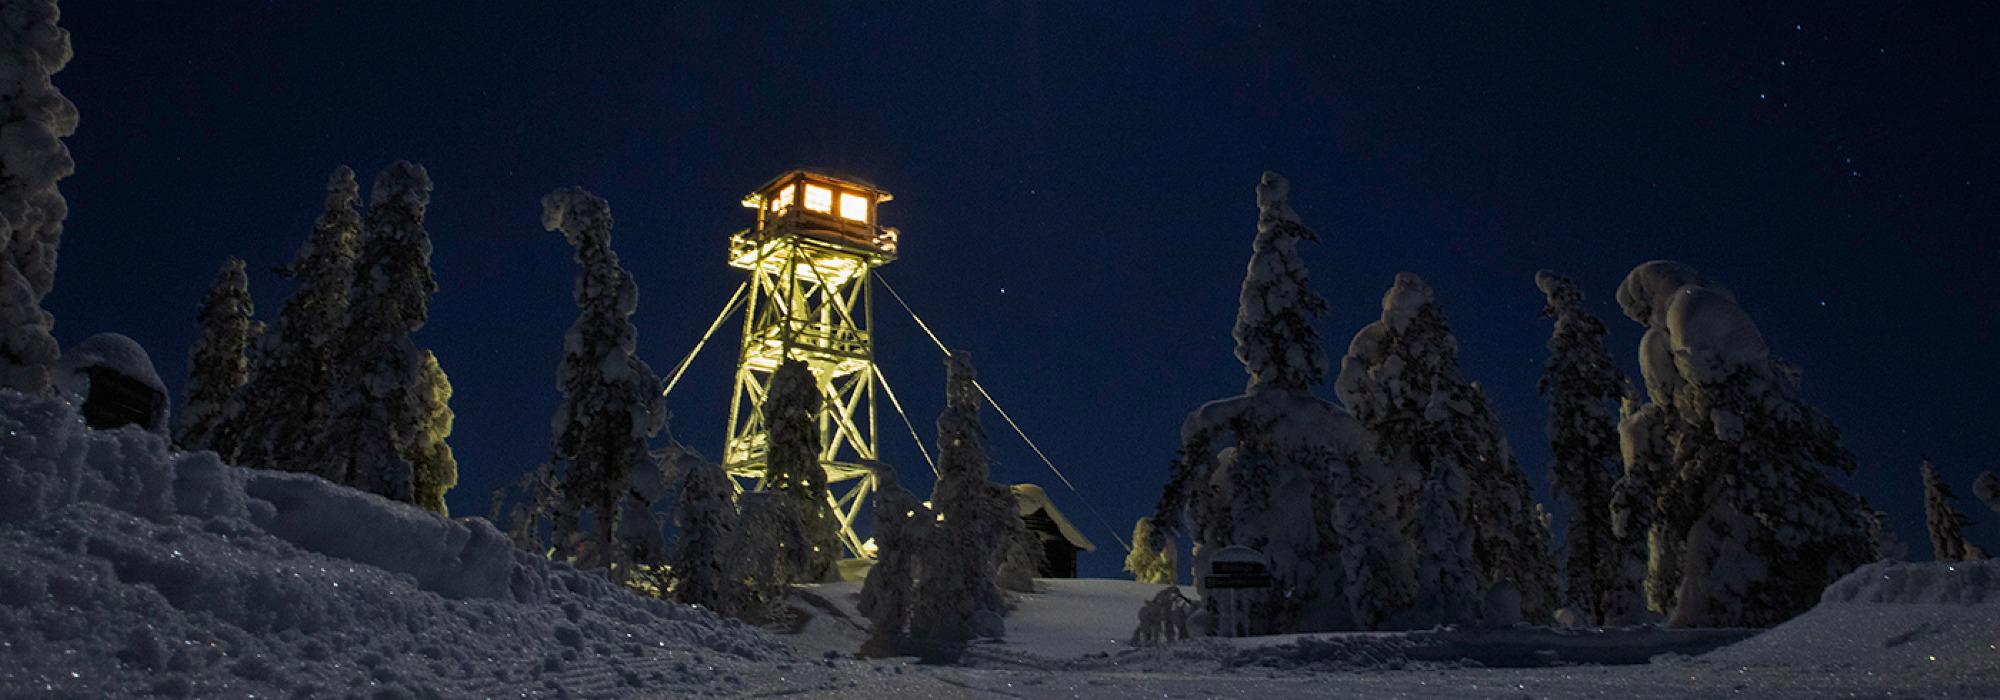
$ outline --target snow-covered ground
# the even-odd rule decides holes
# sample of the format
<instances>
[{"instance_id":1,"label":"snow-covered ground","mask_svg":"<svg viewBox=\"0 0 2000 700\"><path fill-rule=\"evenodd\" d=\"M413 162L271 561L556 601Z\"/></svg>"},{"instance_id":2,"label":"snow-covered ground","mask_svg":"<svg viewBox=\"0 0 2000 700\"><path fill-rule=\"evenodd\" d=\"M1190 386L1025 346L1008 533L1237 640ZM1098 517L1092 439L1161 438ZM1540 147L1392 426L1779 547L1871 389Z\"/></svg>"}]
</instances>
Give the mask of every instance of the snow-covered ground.
<instances>
[{"instance_id":1,"label":"snow-covered ground","mask_svg":"<svg viewBox=\"0 0 2000 700\"><path fill-rule=\"evenodd\" d=\"M1106 580L1044 580L1035 594L1018 596L1006 641L976 645L966 667L928 668L897 660L854 660L865 624L852 610L857 583L802 588L798 606L810 615L794 630L758 631L696 610L632 595L598 578L515 551L491 525L477 518L449 520L304 476L225 467L209 453L173 453L159 436L134 429L86 431L68 404L0 391L0 698L134 697L660 697L778 695L867 698L1447 697L1671 698L1692 697L2000 697L2000 563L1878 564L1842 579L1809 614L1733 645L1695 656L1744 632L1498 630L1306 635L1239 640L1197 640L1149 650L1126 647L1138 607L1158 586Z\"/></svg>"}]
</instances>

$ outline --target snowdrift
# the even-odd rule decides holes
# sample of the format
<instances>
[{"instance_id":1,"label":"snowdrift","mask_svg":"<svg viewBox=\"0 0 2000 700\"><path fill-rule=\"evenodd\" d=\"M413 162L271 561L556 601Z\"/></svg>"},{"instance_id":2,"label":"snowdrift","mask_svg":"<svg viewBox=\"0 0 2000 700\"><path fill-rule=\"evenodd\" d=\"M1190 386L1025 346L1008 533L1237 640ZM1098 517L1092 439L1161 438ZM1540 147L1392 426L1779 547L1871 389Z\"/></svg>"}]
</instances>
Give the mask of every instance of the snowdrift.
<instances>
[{"instance_id":1,"label":"snowdrift","mask_svg":"<svg viewBox=\"0 0 2000 700\"><path fill-rule=\"evenodd\" d=\"M761 632L692 608L629 594L598 577L516 551L483 519L451 520L307 476L230 467L208 452L174 453L162 437L133 428L87 430L69 402L0 390L0 687L0 696L106 697L145 694L173 697L361 695L386 698L729 693L752 691L763 682L749 669L792 666L790 649ZM832 682L829 662L783 680L792 690Z\"/></svg>"},{"instance_id":2,"label":"snowdrift","mask_svg":"<svg viewBox=\"0 0 2000 700\"><path fill-rule=\"evenodd\" d=\"M1755 667L1802 667L1823 671L1850 671L1911 678L1913 682L1938 679L1978 680L1989 689L2000 683L2000 560L1969 562L1880 562L1861 567L1828 587L1813 610L1750 639L1698 659L1703 663Z\"/></svg>"}]
</instances>

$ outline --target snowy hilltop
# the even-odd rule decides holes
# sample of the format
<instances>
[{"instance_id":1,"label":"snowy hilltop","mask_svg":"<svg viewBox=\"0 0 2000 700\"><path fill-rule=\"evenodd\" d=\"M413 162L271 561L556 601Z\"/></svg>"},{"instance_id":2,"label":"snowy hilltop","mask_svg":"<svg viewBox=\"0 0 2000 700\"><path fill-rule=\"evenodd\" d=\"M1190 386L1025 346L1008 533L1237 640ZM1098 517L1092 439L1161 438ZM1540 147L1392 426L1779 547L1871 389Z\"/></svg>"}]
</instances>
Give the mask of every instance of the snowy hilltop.
<instances>
[{"instance_id":1,"label":"snowy hilltop","mask_svg":"<svg viewBox=\"0 0 2000 700\"><path fill-rule=\"evenodd\" d=\"M301 696L367 689L376 697L472 697L496 694L635 693L698 694L746 692L759 686L761 670L790 658L787 646L758 631L699 609L634 595L599 576L525 554L484 519L451 519L306 475L226 466L212 452L174 452L162 435L137 429L88 430L69 400L0 390L0 562L0 696L103 697L148 693L169 697Z\"/></svg>"}]
</instances>

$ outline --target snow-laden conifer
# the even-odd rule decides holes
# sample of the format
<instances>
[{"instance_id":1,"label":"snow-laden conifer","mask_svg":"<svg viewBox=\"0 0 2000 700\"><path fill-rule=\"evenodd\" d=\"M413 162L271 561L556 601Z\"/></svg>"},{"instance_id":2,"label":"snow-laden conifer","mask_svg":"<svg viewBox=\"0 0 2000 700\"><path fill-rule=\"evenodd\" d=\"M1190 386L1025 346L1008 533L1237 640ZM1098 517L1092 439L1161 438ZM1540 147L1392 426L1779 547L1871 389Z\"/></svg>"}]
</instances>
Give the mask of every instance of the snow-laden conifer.
<instances>
[{"instance_id":1,"label":"snow-laden conifer","mask_svg":"<svg viewBox=\"0 0 2000 700\"><path fill-rule=\"evenodd\" d=\"M1131 549L1124 562L1124 571L1133 575L1135 581L1143 583L1166 584L1175 583L1177 579L1176 544L1171 537L1161 535L1151 519L1142 517L1136 522L1132 536Z\"/></svg>"},{"instance_id":2,"label":"snow-laden conifer","mask_svg":"<svg viewBox=\"0 0 2000 700\"><path fill-rule=\"evenodd\" d=\"M1360 330L1351 343L1335 385L1342 402L1379 437L1378 451L1394 475L1388 481L1395 522L1418 549L1421 608L1433 613L1483 609L1487 588L1507 580L1519 591L1523 616L1534 622L1550 620L1555 608L1554 571L1545 519L1479 385L1462 380L1458 368L1457 343L1430 286L1414 274L1400 273L1382 300L1383 317ZM1469 565L1460 558L1463 537L1470 536L1474 561Z\"/></svg>"},{"instance_id":3,"label":"snow-laden conifer","mask_svg":"<svg viewBox=\"0 0 2000 700\"><path fill-rule=\"evenodd\" d=\"M248 372L246 354L254 311L242 260L231 256L218 272L197 316L203 334L190 349L187 403L180 415L175 437L176 447L188 451L212 449L217 442L229 442L225 436L235 431L226 413L227 404L247 380Z\"/></svg>"},{"instance_id":4,"label":"snow-laden conifer","mask_svg":"<svg viewBox=\"0 0 2000 700\"><path fill-rule=\"evenodd\" d=\"M653 469L647 443L664 425L666 414L658 376L636 353L636 331L629 319L636 309L638 291L630 273L623 268L611 245L613 219L606 201L578 187L558 189L542 198L542 223L549 230L560 230L574 249L578 270L572 295L580 313L565 335L563 358L557 370L557 384L564 398L551 420L554 461L561 474L554 538L561 555L587 568L609 567L613 562L621 500L626 496L628 475L636 469ZM584 515L590 515L591 530L584 531Z\"/></svg>"},{"instance_id":5,"label":"snow-laden conifer","mask_svg":"<svg viewBox=\"0 0 2000 700\"><path fill-rule=\"evenodd\" d=\"M885 465L875 465L876 485L872 538L876 545L876 563L870 568L860 594L857 610L871 621L871 634L865 650L874 655L896 654L904 649L913 598L913 587L921 569L920 558L926 554L928 536L934 519L931 511L897 480L893 469Z\"/></svg>"},{"instance_id":6,"label":"snow-laden conifer","mask_svg":"<svg viewBox=\"0 0 2000 700\"><path fill-rule=\"evenodd\" d=\"M415 501L413 468L407 456L414 441L426 432L430 417L424 408L430 392L424 374L424 356L409 337L427 322L428 302L436 286L429 264L431 245L424 223L432 186L424 167L400 160L381 171L375 179L349 297L350 305L335 356L333 409L325 444L314 471L330 479L398 501Z\"/></svg>"},{"instance_id":7,"label":"snow-laden conifer","mask_svg":"<svg viewBox=\"0 0 2000 700\"><path fill-rule=\"evenodd\" d=\"M1860 503L1826 476L1829 469L1852 473L1854 457L1839 444L1839 433L1831 421L1798 398L1798 371L1771 356L1764 338L1730 292L1677 262L1652 261L1632 270L1616 295L1626 315L1649 328L1640 350L1641 366L1653 404L1629 416L1620 434L1643 444L1626 446L1626 455L1656 460L1654 438L1665 434L1673 455L1643 491L1651 492L1655 566L1675 567L1674 573L1650 577L1649 588L1677 578L1667 622L1681 626L1769 626L1813 606L1826 584L1874 557ZM1666 422L1665 428L1630 425L1635 419Z\"/></svg>"},{"instance_id":8,"label":"snow-laden conifer","mask_svg":"<svg viewBox=\"0 0 2000 700\"><path fill-rule=\"evenodd\" d=\"M1612 487L1622 470L1618 429L1619 412L1628 390L1604 344L1605 326L1584 308L1582 292L1567 278L1546 269L1536 274L1536 283L1547 299L1542 315L1554 320L1554 331L1547 345L1550 352L1539 387L1550 405L1546 431L1552 450L1551 476L1554 493L1574 506L1564 538L1564 604L1592 625L1616 625L1638 621L1646 609L1640 582L1644 569L1644 536L1619 537L1612 524Z\"/></svg>"},{"instance_id":9,"label":"snow-laden conifer","mask_svg":"<svg viewBox=\"0 0 2000 700\"><path fill-rule=\"evenodd\" d=\"M984 431L979 422L979 395L969 353L954 350L948 359L947 406L938 418L938 477L931 500L937 521L929 535L920 578L914 592L909 634L927 660L956 661L966 643L978 635L997 636L1004 630L995 629L1004 610L992 610L993 601L1003 600L996 584L996 556L1006 534L999 519L994 517Z\"/></svg>"},{"instance_id":10,"label":"snow-laden conifer","mask_svg":"<svg viewBox=\"0 0 2000 700\"><path fill-rule=\"evenodd\" d=\"M751 532L751 537L773 537L780 551L790 560L789 571L798 578L787 583L814 583L831 575L841 546L838 539L838 523L829 503L825 471L820 461L821 446L818 425L822 398L815 376L804 362L787 358L774 372L763 408L769 443L766 455L765 488L774 493L781 506L777 515L787 520L781 532ZM798 541L786 542L796 536Z\"/></svg>"},{"instance_id":11,"label":"snow-laden conifer","mask_svg":"<svg viewBox=\"0 0 2000 700\"><path fill-rule=\"evenodd\" d=\"M1281 175L1265 172L1257 187L1258 222L1233 333L1249 381L1245 393L1204 404L1183 420L1181 449L1153 519L1164 538L1185 530L1194 542L1193 567L1199 572L1216 549L1236 544L1258 549L1268 558L1278 587L1277 602L1258 612L1253 628L1275 632L1377 628L1409 604L1415 586L1406 543L1386 520L1381 471L1369 433L1344 410L1311 394L1310 387L1325 378L1328 360L1310 323L1324 312L1325 302L1310 290L1296 244L1316 238L1288 204L1289 184Z\"/></svg>"},{"instance_id":12,"label":"snow-laden conifer","mask_svg":"<svg viewBox=\"0 0 2000 700\"><path fill-rule=\"evenodd\" d=\"M699 605L726 614L734 614L743 598L740 581L730 570L731 553L727 550L737 541L737 511L733 500L735 486L724 469L718 464L696 459L689 462L674 517L679 533L671 563L674 582L671 592L673 599L684 604Z\"/></svg>"},{"instance_id":13,"label":"snow-laden conifer","mask_svg":"<svg viewBox=\"0 0 2000 700\"><path fill-rule=\"evenodd\" d=\"M1987 558L1984 552L1966 537L1965 530L1972 522L1956 508L1957 498L1928 459L1920 465L1924 489L1926 522L1935 561L1973 561Z\"/></svg>"},{"instance_id":14,"label":"snow-laden conifer","mask_svg":"<svg viewBox=\"0 0 2000 700\"><path fill-rule=\"evenodd\" d=\"M274 330L263 334L254 348L252 368L244 387L231 399L226 412L238 433L218 439L215 449L229 463L300 472L331 465L320 460L333 415L336 390L334 367L344 328L360 238L361 218L356 208L359 201L358 187L352 169L339 165L328 177L324 206L310 234L281 274L298 286L281 309Z\"/></svg>"},{"instance_id":15,"label":"snow-laden conifer","mask_svg":"<svg viewBox=\"0 0 2000 700\"><path fill-rule=\"evenodd\" d=\"M1887 513L1872 507L1865 498L1857 497L1861 517L1876 560L1905 561L1908 555L1907 545L1900 540L1891 527Z\"/></svg>"},{"instance_id":16,"label":"snow-laden conifer","mask_svg":"<svg viewBox=\"0 0 2000 700\"><path fill-rule=\"evenodd\" d=\"M415 434L406 451L405 457L412 464L413 484L416 505L441 515L448 515L444 494L458 483L457 462L448 441L454 427L455 415L449 404L453 391L448 378L432 351L422 350L421 384L416 388L423 418L420 432Z\"/></svg>"},{"instance_id":17,"label":"snow-laden conifer","mask_svg":"<svg viewBox=\"0 0 2000 700\"><path fill-rule=\"evenodd\" d=\"M1976 479L1973 486L1973 493L1978 499L1996 513L2000 513L2000 476L1989 470L1981 473Z\"/></svg>"},{"instance_id":18,"label":"snow-laden conifer","mask_svg":"<svg viewBox=\"0 0 2000 700\"><path fill-rule=\"evenodd\" d=\"M40 304L52 288L67 205L57 183L74 172L74 163L62 139L74 133L78 118L76 108L50 81L72 57L68 31L57 25L60 12L55 0L6 0L0 8L0 92L0 196L0 386L33 394L49 391L60 348L51 334L53 318Z\"/></svg>"},{"instance_id":19,"label":"snow-laden conifer","mask_svg":"<svg viewBox=\"0 0 2000 700\"><path fill-rule=\"evenodd\" d=\"M990 497L997 509L1005 507L1006 511L994 514L1004 531L996 565L997 584L1002 590L1023 593L1036 593L1034 581L1046 564L1046 552L1039 536L1029 530L1020 512L1018 497L1012 489L996 483Z\"/></svg>"}]
</instances>

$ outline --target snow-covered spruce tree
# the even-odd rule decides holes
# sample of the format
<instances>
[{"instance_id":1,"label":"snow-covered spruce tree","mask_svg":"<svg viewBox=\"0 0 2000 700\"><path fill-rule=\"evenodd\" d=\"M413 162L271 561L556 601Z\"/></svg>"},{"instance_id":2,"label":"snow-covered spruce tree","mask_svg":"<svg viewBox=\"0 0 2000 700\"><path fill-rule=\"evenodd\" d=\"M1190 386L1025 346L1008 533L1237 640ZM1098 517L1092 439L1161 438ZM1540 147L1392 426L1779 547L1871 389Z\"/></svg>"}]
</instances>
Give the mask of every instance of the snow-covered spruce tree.
<instances>
[{"instance_id":1,"label":"snow-covered spruce tree","mask_svg":"<svg viewBox=\"0 0 2000 700\"><path fill-rule=\"evenodd\" d=\"M1908 554L1907 546L1894 532L1890 525L1887 513L1872 507L1865 498L1857 497L1860 514L1875 560L1906 561Z\"/></svg>"},{"instance_id":2,"label":"snow-covered spruce tree","mask_svg":"<svg viewBox=\"0 0 2000 700\"><path fill-rule=\"evenodd\" d=\"M1412 273L1399 273L1382 301L1383 317L1360 330L1351 343L1334 386L1343 403L1378 436L1377 450L1395 474L1388 482L1395 523L1417 548L1419 623L1472 622L1462 611L1483 609L1487 588L1508 580L1519 592L1523 616L1534 623L1550 620L1555 609L1554 566L1545 519L1480 387L1460 378L1456 341L1429 285ZM1463 560L1465 537L1471 538L1472 563Z\"/></svg>"},{"instance_id":3,"label":"snow-covered spruce tree","mask_svg":"<svg viewBox=\"0 0 2000 700\"><path fill-rule=\"evenodd\" d=\"M0 6L0 135L0 235L0 386L33 394L48 392L60 350L51 333L54 318L39 305L52 288L67 205L57 183L74 172L74 163L62 139L74 133L78 120L76 108L51 82L51 77L72 58L68 31L57 25L60 13L55 0L5 0Z\"/></svg>"},{"instance_id":4,"label":"snow-covered spruce tree","mask_svg":"<svg viewBox=\"0 0 2000 700\"><path fill-rule=\"evenodd\" d=\"M422 383L417 389L424 419L421 432L413 436L405 457L412 463L413 487L416 505L441 515L449 515L444 496L458 481L457 464L452 450L447 441L454 427L455 415L449 405L452 394L452 387L435 354L428 350L422 350Z\"/></svg>"},{"instance_id":5,"label":"snow-covered spruce tree","mask_svg":"<svg viewBox=\"0 0 2000 700\"><path fill-rule=\"evenodd\" d=\"M956 662L968 642L977 636L1002 636L1000 617L1006 610L991 607L997 601L1005 601L996 584L997 555L1006 534L1003 525L995 515L982 427L979 422L979 394L969 352L953 351L948 359L947 406L938 418L938 477L931 500L938 521L929 534L921 575L914 590L909 636L927 662Z\"/></svg>"},{"instance_id":6,"label":"snow-covered spruce tree","mask_svg":"<svg viewBox=\"0 0 2000 700\"><path fill-rule=\"evenodd\" d=\"M1677 262L1653 261L1635 268L1620 286L1618 300L1626 315L1649 328L1639 355L1653 404L1673 426L1667 432L1673 452L1662 478L1651 484L1656 564L1662 549L1677 551L1678 580L1668 617L1670 626L1756 626L1774 625L1814 605L1826 584L1874 557L1859 501L1826 476L1827 468L1852 473L1854 457L1839 444L1839 433L1829 420L1798 398L1799 372L1771 356L1764 339L1730 292ZM1644 439L1659 433L1621 425L1623 437Z\"/></svg>"},{"instance_id":7,"label":"snow-covered spruce tree","mask_svg":"<svg viewBox=\"0 0 2000 700\"><path fill-rule=\"evenodd\" d=\"M1931 461L1925 460L1920 467L1924 488L1926 523L1935 561L1973 561L1986 559L1984 552L1967 538L1964 531L1972 522L1956 508L1957 497L1939 475Z\"/></svg>"},{"instance_id":8,"label":"snow-covered spruce tree","mask_svg":"<svg viewBox=\"0 0 2000 700\"><path fill-rule=\"evenodd\" d=\"M247 380L248 372L246 354L254 311L242 260L231 256L218 272L197 316L203 332L201 337L190 349L190 372L186 390L187 403L180 415L174 441L177 448L190 451L212 449L217 442L230 442L224 437L235 432L226 413L227 404Z\"/></svg>"},{"instance_id":9,"label":"snow-covered spruce tree","mask_svg":"<svg viewBox=\"0 0 2000 700\"><path fill-rule=\"evenodd\" d=\"M2000 513L2000 476L1989 470L1981 473L1976 479L1973 486L1973 495L1996 513Z\"/></svg>"},{"instance_id":10,"label":"snow-covered spruce tree","mask_svg":"<svg viewBox=\"0 0 2000 700\"><path fill-rule=\"evenodd\" d=\"M820 581L833 574L839 551L838 524L828 500L826 475L820 461L821 446L818 425L822 397L813 373L803 361L787 359L774 371L763 410L770 443L766 455L766 488L778 496L780 517L797 522L776 533L752 532L752 536L773 536L778 549L788 560L787 574L798 577L785 583L808 583Z\"/></svg>"},{"instance_id":11,"label":"snow-covered spruce tree","mask_svg":"<svg viewBox=\"0 0 2000 700\"><path fill-rule=\"evenodd\" d=\"M1310 387L1325 378L1329 363L1311 323L1325 311L1325 302L1310 290L1297 244L1317 239L1288 204L1289 184L1281 175L1265 172L1257 187L1258 222L1232 334L1249 380L1244 393L1197 407L1182 423L1180 452L1153 518L1162 538L1185 531L1194 542L1193 567L1199 572L1217 549L1236 544L1258 549L1269 559L1279 590L1276 603L1260 613L1259 629L1276 632L1379 628L1412 601L1414 581L1406 543L1387 521L1382 472L1371 435L1348 412L1311 394Z\"/></svg>"},{"instance_id":12,"label":"snow-covered spruce tree","mask_svg":"<svg viewBox=\"0 0 2000 700\"><path fill-rule=\"evenodd\" d=\"M900 654L904 650L912 603L914 582L919 577L920 557L925 554L933 513L897 480L893 469L884 464L876 464L874 469L876 477L873 524L873 539L876 544L876 563L869 569L856 609L871 621L870 639L864 646L864 655L881 656Z\"/></svg>"},{"instance_id":13,"label":"snow-covered spruce tree","mask_svg":"<svg viewBox=\"0 0 2000 700\"><path fill-rule=\"evenodd\" d=\"M1554 320L1554 331L1547 345L1550 352L1539 387L1550 405L1546 431L1552 449L1551 482L1557 497L1569 499L1574 507L1564 539L1564 603L1591 625L1622 625L1639 621L1646 609L1642 586L1646 554L1644 536L1619 537L1612 524L1612 486L1623 471L1618 430L1619 413L1629 387L1616 369L1604 344L1605 326L1584 308L1582 292L1566 277L1544 269L1536 274L1536 283L1547 299L1542 316Z\"/></svg>"},{"instance_id":14,"label":"snow-covered spruce tree","mask_svg":"<svg viewBox=\"0 0 2000 700\"><path fill-rule=\"evenodd\" d=\"M349 297L350 305L337 347L333 376L336 386L325 446L313 471L334 481L398 501L414 502L414 473L409 457L411 445L427 431L430 417L424 408L430 392L424 373L423 353L412 343L411 334L426 324L429 298L437 288L429 264L431 244L423 225L432 187L425 168L402 160L381 171L375 179Z\"/></svg>"},{"instance_id":15,"label":"snow-covered spruce tree","mask_svg":"<svg viewBox=\"0 0 2000 700\"><path fill-rule=\"evenodd\" d=\"M1124 563L1124 571L1133 575L1135 581L1143 583L1168 584L1177 582L1176 545L1172 538L1160 534L1152 519L1142 517L1136 522L1132 537L1131 549Z\"/></svg>"},{"instance_id":16,"label":"snow-covered spruce tree","mask_svg":"<svg viewBox=\"0 0 2000 700\"><path fill-rule=\"evenodd\" d=\"M1020 513L1019 500L1012 488L993 483L991 498L996 507L1005 506L1005 512L995 514L1005 531L996 562L997 585L1003 590L1024 593L1035 593L1034 581L1046 564L1046 552L1039 536L1030 531Z\"/></svg>"},{"instance_id":17,"label":"snow-covered spruce tree","mask_svg":"<svg viewBox=\"0 0 2000 700\"><path fill-rule=\"evenodd\" d=\"M573 247L579 268L573 294L580 313L566 333L563 359L557 370L557 383L565 399L551 418L554 460L562 475L554 536L559 555L585 568L606 568L614 565L620 501L627 492L628 475L636 469L653 469L647 443L664 425L666 414L658 376L635 354L636 331L630 321L639 295L631 274L623 268L611 246L613 219L606 201L578 187L558 189L542 198L542 222L548 230L559 230ZM593 529L585 533L582 518L588 512Z\"/></svg>"},{"instance_id":18,"label":"snow-covered spruce tree","mask_svg":"<svg viewBox=\"0 0 2000 700\"><path fill-rule=\"evenodd\" d=\"M359 248L361 224L358 188L352 169L339 165L328 177L324 206L310 234L281 274L298 286L279 314L275 331L263 334L255 347L254 360L247 382L228 404L227 414L237 434L220 436L214 447L227 463L300 472L333 465L319 461L332 417L336 388L333 371L344 326ZM321 473L331 479L340 475Z\"/></svg>"},{"instance_id":19,"label":"snow-covered spruce tree","mask_svg":"<svg viewBox=\"0 0 2000 700\"><path fill-rule=\"evenodd\" d=\"M674 517L679 533L671 563L673 582L671 598L684 604L702 606L723 614L735 615L744 598L741 582L730 569L731 554L728 550L737 540L737 511L733 500L735 487L725 470L718 464L696 459L687 470Z\"/></svg>"}]
</instances>

